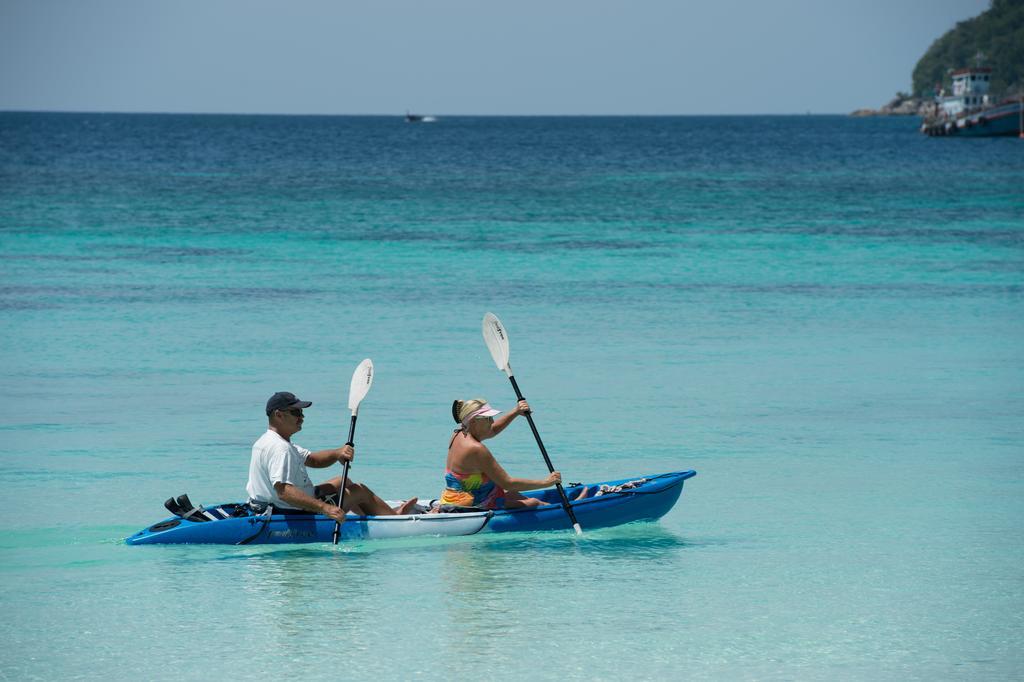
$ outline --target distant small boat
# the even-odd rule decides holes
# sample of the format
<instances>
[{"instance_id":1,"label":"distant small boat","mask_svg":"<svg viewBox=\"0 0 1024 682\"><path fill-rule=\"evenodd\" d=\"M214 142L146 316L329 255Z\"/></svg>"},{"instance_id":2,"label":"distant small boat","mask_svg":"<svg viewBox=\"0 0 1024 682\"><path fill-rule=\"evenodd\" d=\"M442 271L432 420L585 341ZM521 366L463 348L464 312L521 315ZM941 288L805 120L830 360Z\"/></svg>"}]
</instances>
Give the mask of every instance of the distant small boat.
<instances>
[{"instance_id":1,"label":"distant small boat","mask_svg":"<svg viewBox=\"0 0 1024 682\"><path fill-rule=\"evenodd\" d=\"M432 116L426 116L412 113L407 111L405 115L405 119L407 123L424 123L435 122L436 118Z\"/></svg>"}]
</instances>

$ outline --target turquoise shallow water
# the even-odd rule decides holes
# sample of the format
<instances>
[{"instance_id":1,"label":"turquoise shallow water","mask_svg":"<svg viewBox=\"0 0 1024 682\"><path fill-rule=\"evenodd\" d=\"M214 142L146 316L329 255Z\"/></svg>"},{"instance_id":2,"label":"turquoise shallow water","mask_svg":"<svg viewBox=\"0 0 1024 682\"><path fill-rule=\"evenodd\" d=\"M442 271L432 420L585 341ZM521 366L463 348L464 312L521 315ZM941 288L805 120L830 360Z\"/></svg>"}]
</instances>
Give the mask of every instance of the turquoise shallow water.
<instances>
[{"instance_id":1,"label":"turquoise shallow water","mask_svg":"<svg viewBox=\"0 0 1024 682\"><path fill-rule=\"evenodd\" d=\"M0 307L7 407L0 414L2 462L0 676L12 679L192 679L249 675L335 678L335 671L391 679L449 677L459 670L564 679L693 677L699 679L1009 679L1022 674L1024 643L1024 154L1019 140L931 140L916 134L912 121L823 118L454 118L416 127L385 118L0 114ZM480 318L490 309L510 328L513 366L557 467L571 480L596 480L690 468L699 472L663 521L573 535L559 533L291 547L126 547L121 539L165 515L161 500L182 492L207 503L242 497L251 443L263 430L261 405L274 390L291 390L315 402L297 442L318 449L345 439L348 380L360 359L372 356L378 373L361 411L355 476L389 497L438 493L452 398L481 395L509 407L514 397L481 343ZM545 470L525 423L516 423L494 446L513 475L538 476Z\"/></svg>"}]
</instances>

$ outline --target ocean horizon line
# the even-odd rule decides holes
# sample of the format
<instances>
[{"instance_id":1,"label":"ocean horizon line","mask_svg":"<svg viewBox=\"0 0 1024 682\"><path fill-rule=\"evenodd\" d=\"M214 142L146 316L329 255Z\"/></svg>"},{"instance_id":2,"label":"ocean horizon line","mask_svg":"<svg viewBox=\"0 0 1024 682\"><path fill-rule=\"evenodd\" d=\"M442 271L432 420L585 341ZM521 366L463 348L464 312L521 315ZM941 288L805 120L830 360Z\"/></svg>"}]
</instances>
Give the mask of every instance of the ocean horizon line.
<instances>
[{"instance_id":1,"label":"ocean horizon line","mask_svg":"<svg viewBox=\"0 0 1024 682\"><path fill-rule=\"evenodd\" d=\"M813 112L807 111L786 113L683 113L669 114L637 113L600 114L588 113L531 114L463 113L424 113L415 115L442 118L691 118L798 117L812 116L829 117L850 117L850 112ZM79 115L101 115L202 116L220 116L320 118L404 118L406 113L285 113L263 112L187 112L83 110L36 109L0 109L0 114L56 114Z\"/></svg>"}]
</instances>

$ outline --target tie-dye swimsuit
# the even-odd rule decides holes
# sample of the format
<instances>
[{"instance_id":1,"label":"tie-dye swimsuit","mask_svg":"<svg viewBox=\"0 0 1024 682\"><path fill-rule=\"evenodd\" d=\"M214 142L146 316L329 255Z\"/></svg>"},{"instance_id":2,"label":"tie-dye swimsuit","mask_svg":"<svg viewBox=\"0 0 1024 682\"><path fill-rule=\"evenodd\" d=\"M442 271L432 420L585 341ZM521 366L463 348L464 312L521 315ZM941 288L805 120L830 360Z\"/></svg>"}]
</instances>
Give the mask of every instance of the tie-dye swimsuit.
<instances>
[{"instance_id":1,"label":"tie-dye swimsuit","mask_svg":"<svg viewBox=\"0 0 1024 682\"><path fill-rule=\"evenodd\" d=\"M505 504L505 490L498 486L483 473L461 474L448 469L445 474L445 481L446 487L440 499L440 503L464 507L479 507L489 509L503 509Z\"/></svg>"}]
</instances>

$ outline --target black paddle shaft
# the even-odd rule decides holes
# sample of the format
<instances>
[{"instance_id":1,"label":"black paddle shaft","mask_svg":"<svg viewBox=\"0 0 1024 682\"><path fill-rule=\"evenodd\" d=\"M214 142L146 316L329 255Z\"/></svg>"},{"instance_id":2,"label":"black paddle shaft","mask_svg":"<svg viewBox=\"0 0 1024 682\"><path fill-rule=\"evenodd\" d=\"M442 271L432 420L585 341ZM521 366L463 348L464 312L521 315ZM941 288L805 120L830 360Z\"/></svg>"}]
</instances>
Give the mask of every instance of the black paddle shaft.
<instances>
[{"instance_id":1,"label":"black paddle shaft","mask_svg":"<svg viewBox=\"0 0 1024 682\"><path fill-rule=\"evenodd\" d=\"M547 466L550 472L554 472L554 468L534 422L531 413L527 411L526 416L531 429ZM574 527L578 524L577 520L561 483L556 483L556 487L561 497L563 506L570 520ZM509 378L519 401L525 400L514 377L510 374Z\"/></svg>"},{"instance_id":2,"label":"black paddle shaft","mask_svg":"<svg viewBox=\"0 0 1024 682\"><path fill-rule=\"evenodd\" d=\"M343 468L343 475L340 489L338 493L338 508L343 510L342 506L347 483L350 461L345 461ZM357 415L352 415L351 419L347 445L354 447L354 434L357 417ZM340 522L336 521L333 533L333 544L338 544L340 533Z\"/></svg>"}]
</instances>

